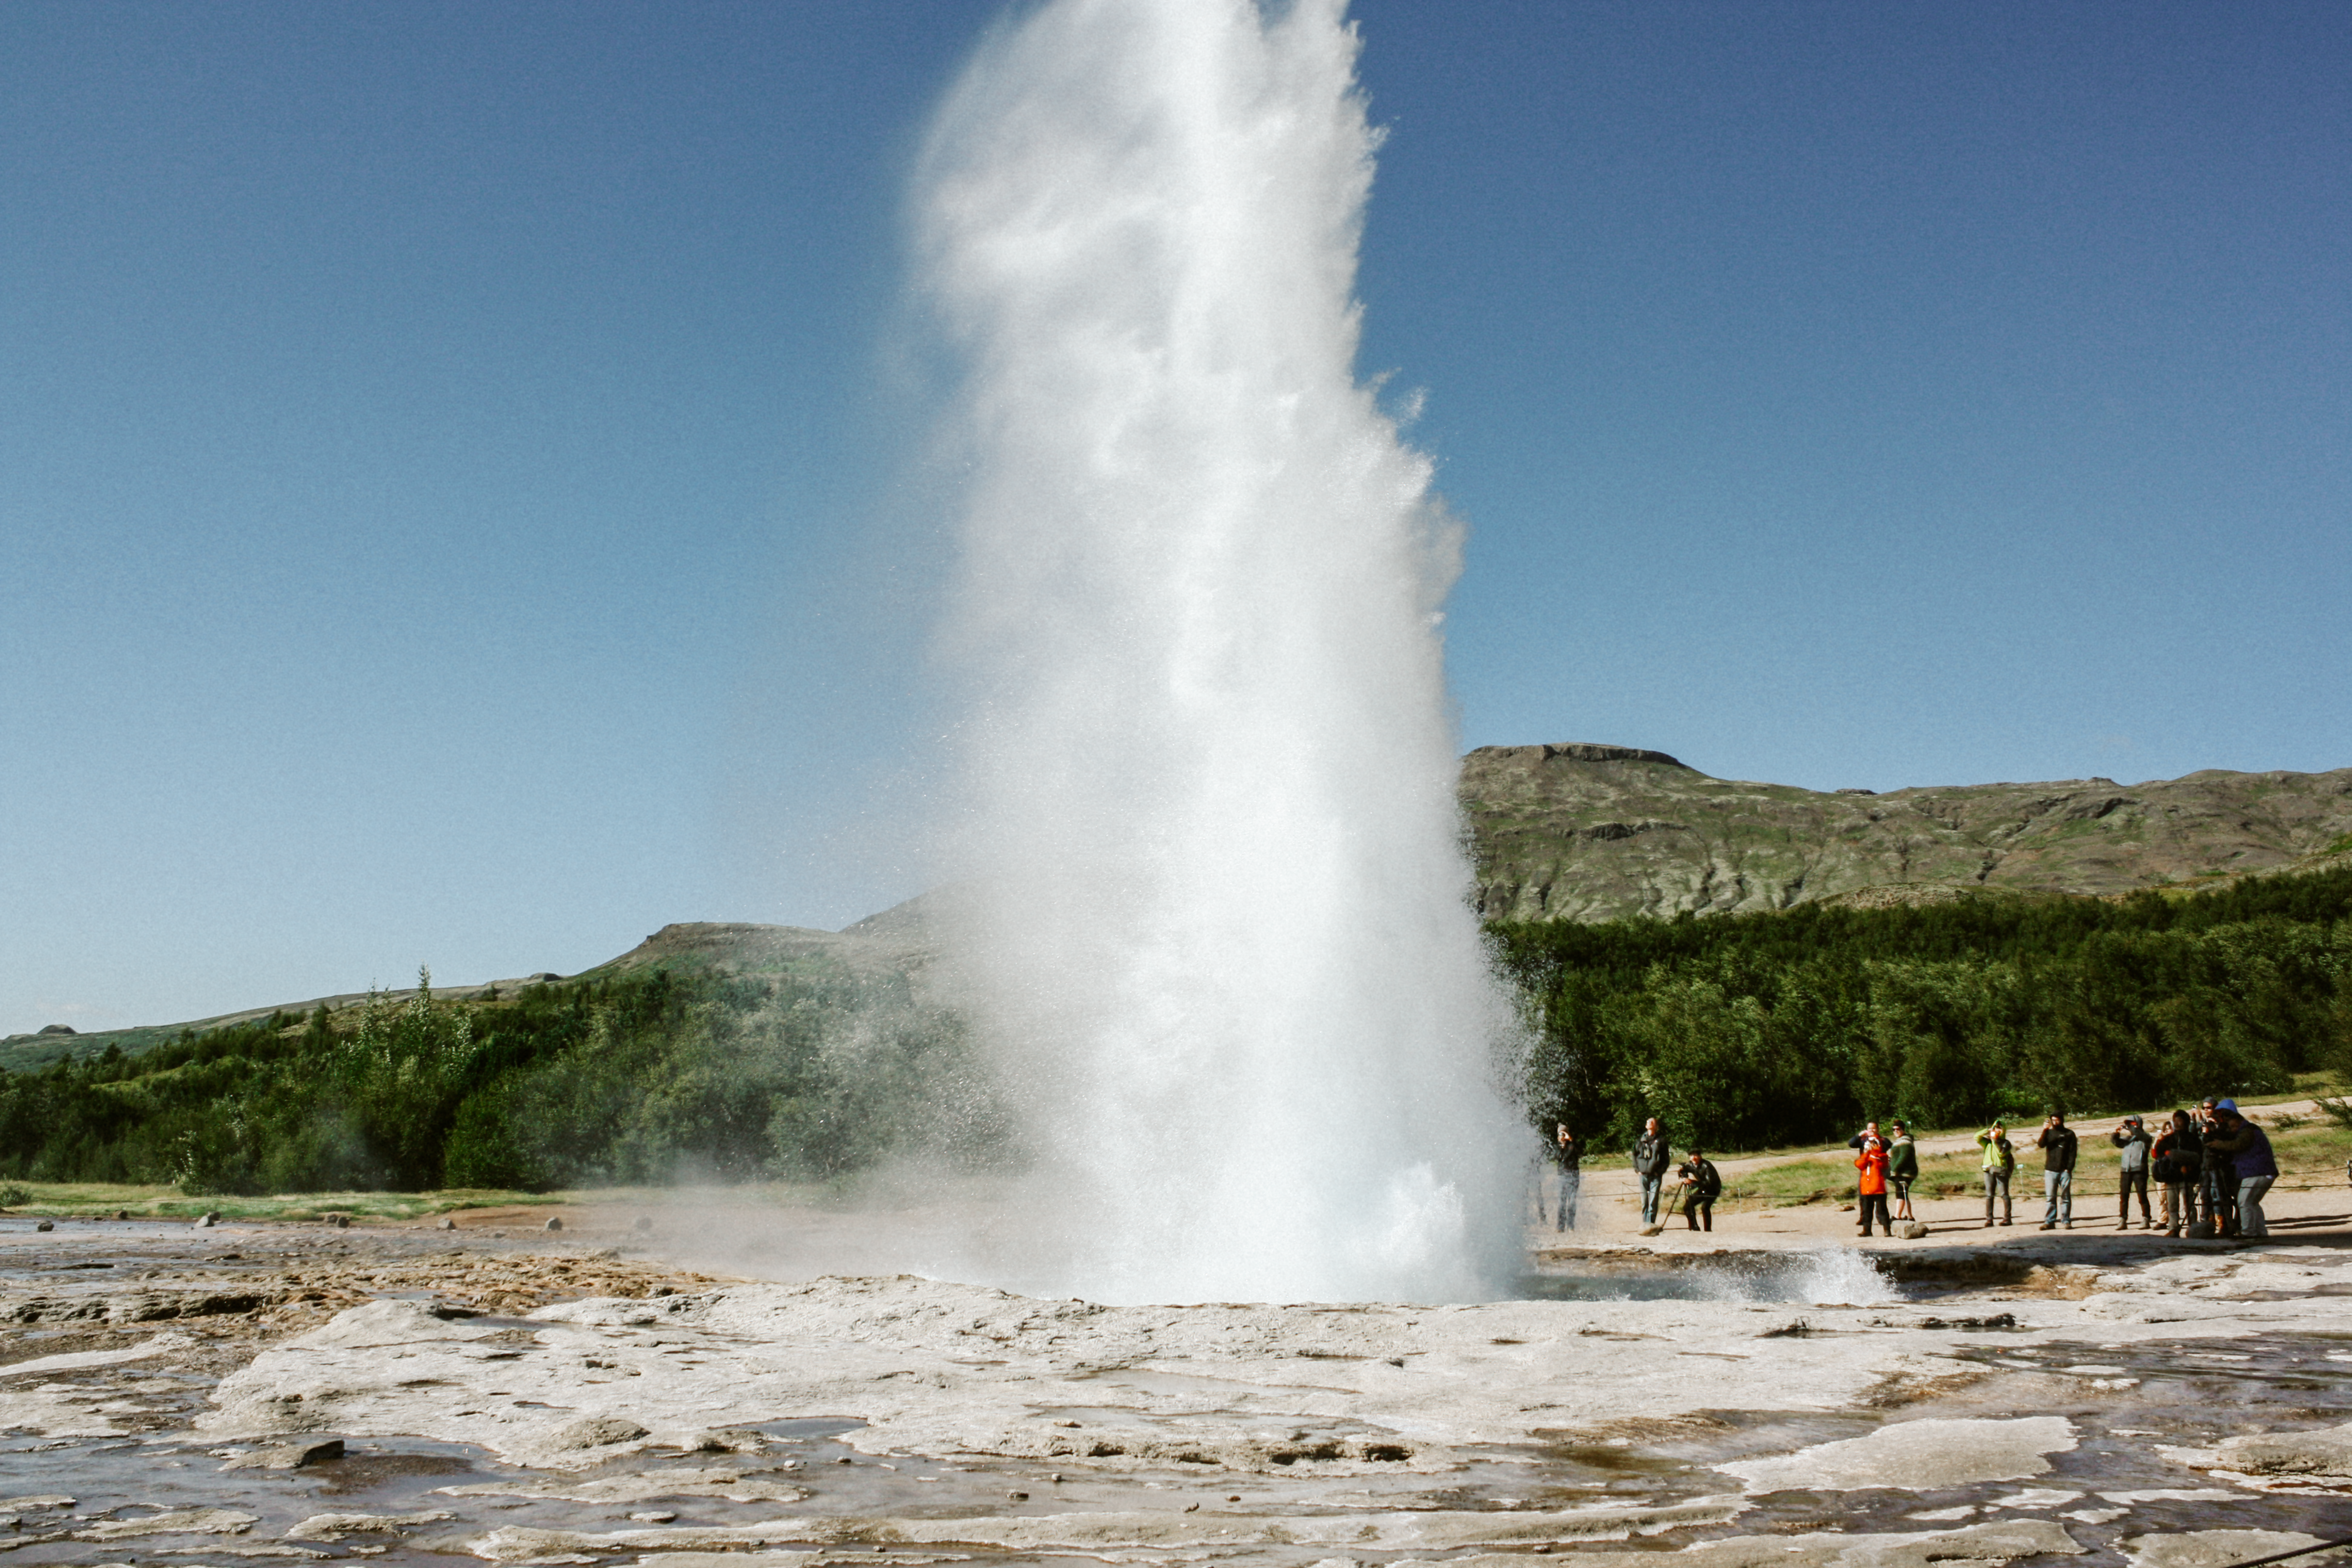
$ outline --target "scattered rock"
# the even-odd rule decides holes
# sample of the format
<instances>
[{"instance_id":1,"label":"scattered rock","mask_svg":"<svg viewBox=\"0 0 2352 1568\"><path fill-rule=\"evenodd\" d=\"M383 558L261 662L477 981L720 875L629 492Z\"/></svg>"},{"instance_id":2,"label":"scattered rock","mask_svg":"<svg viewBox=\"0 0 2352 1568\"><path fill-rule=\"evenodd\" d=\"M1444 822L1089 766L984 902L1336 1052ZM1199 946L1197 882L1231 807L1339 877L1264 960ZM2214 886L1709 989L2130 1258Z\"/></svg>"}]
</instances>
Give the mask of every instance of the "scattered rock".
<instances>
[{"instance_id":1,"label":"scattered rock","mask_svg":"<svg viewBox=\"0 0 2352 1568\"><path fill-rule=\"evenodd\" d=\"M128 1221L132 1217L131 1212L127 1209L119 1209L115 1216L118 1221Z\"/></svg>"},{"instance_id":2,"label":"scattered rock","mask_svg":"<svg viewBox=\"0 0 2352 1568\"><path fill-rule=\"evenodd\" d=\"M2134 1568L2221 1568L2319 1544L2320 1538L2297 1532L2222 1529L2142 1535L2122 1542Z\"/></svg>"},{"instance_id":3,"label":"scattered rock","mask_svg":"<svg viewBox=\"0 0 2352 1568\"><path fill-rule=\"evenodd\" d=\"M217 1212L207 1212L195 1222L197 1228L207 1228L215 1226L219 1224L221 1217Z\"/></svg>"},{"instance_id":4,"label":"scattered rock","mask_svg":"<svg viewBox=\"0 0 2352 1568\"><path fill-rule=\"evenodd\" d=\"M457 1228L456 1220L453 1216L444 1215L437 1222L436 1228L446 1231L453 1231Z\"/></svg>"},{"instance_id":5,"label":"scattered rock","mask_svg":"<svg viewBox=\"0 0 2352 1568\"><path fill-rule=\"evenodd\" d=\"M335 1460L345 1457L345 1444L339 1437L270 1446L232 1459L223 1466L223 1470L246 1468L292 1469Z\"/></svg>"},{"instance_id":6,"label":"scattered rock","mask_svg":"<svg viewBox=\"0 0 2352 1568\"><path fill-rule=\"evenodd\" d=\"M550 1217L544 1224L543 1230L550 1232L560 1232L564 1228L562 1219L558 1217Z\"/></svg>"},{"instance_id":7,"label":"scattered rock","mask_svg":"<svg viewBox=\"0 0 2352 1568\"><path fill-rule=\"evenodd\" d=\"M549 1447L570 1450L583 1449L635 1441L649 1436L646 1428L625 1418L611 1416L592 1416L574 1421L556 1430L547 1439Z\"/></svg>"},{"instance_id":8,"label":"scattered rock","mask_svg":"<svg viewBox=\"0 0 2352 1568\"><path fill-rule=\"evenodd\" d=\"M286 1530L284 1539L341 1542L347 1534L391 1532L450 1520L455 1516L446 1510L433 1510L402 1514L335 1513L314 1515Z\"/></svg>"},{"instance_id":9,"label":"scattered rock","mask_svg":"<svg viewBox=\"0 0 2352 1568\"><path fill-rule=\"evenodd\" d=\"M35 1226L36 1232L50 1232L54 1230L54 1223L44 1218Z\"/></svg>"},{"instance_id":10,"label":"scattered rock","mask_svg":"<svg viewBox=\"0 0 2352 1568\"><path fill-rule=\"evenodd\" d=\"M1896 1238L1909 1240L1922 1239L1929 1234L1928 1226L1923 1222L1913 1220L1894 1222L1893 1234Z\"/></svg>"},{"instance_id":11,"label":"scattered rock","mask_svg":"<svg viewBox=\"0 0 2352 1568\"><path fill-rule=\"evenodd\" d=\"M2074 1448L2076 1440L2071 1422L2061 1416L2006 1418L1925 1419L1889 1425L1866 1436L1819 1445L1788 1456L1736 1462L1718 1467L1742 1479L1749 1494L1794 1489L1844 1491L1870 1487L1933 1491L1987 1482L2028 1479L2050 1472L2049 1453Z\"/></svg>"},{"instance_id":12,"label":"scattered rock","mask_svg":"<svg viewBox=\"0 0 2352 1568\"><path fill-rule=\"evenodd\" d=\"M2215 1453L2224 1468L2256 1474L2352 1475L2352 1424L2305 1432L2247 1435L2226 1438L2216 1446Z\"/></svg>"},{"instance_id":13,"label":"scattered rock","mask_svg":"<svg viewBox=\"0 0 2352 1568\"><path fill-rule=\"evenodd\" d=\"M257 1521L257 1516L232 1510L201 1508L164 1511L135 1519L100 1521L73 1531L74 1538L86 1541L107 1541L162 1534L192 1533L215 1534L242 1534Z\"/></svg>"}]
</instances>

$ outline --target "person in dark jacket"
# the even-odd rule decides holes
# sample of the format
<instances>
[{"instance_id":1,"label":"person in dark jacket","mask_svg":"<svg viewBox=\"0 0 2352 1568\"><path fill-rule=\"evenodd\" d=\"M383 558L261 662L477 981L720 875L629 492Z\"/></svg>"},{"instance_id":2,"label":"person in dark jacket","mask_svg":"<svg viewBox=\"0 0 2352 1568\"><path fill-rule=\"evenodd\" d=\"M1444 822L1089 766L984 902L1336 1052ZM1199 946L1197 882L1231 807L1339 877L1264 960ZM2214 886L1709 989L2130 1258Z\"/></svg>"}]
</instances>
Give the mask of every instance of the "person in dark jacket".
<instances>
[{"instance_id":1,"label":"person in dark jacket","mask_svg":"<svg viewBox=\"0 0 2352 1568\"><path fill-rule=\"evenodd\" d=\"M2200 1189L2205 1206L2205 1217L2216 1237L2235 1235L2237 1228L2236 1201L2237 1183L2231 1151L2217 1145L2217 1140L2227 1142L2221 1107L2235 1108L2233 1100L2207 1099L2200 1108L2200 1130L2203 1142Z\"/></svg>"},{"instance_id":2,"label":"person in dark jacket","mask_svg":"<svg viewBox=\"0 0 2352 1568\"><path fill-rule=\"evenodd\" d=\"M1631 1152L1634 1170L1641 1182L1643 1223L1645 1226L1656 1224L1657 1208L1664 1178L1670 1163L1669 1146L1657 1118L1652 1117L1646 1120L1643 1132L1636 1141Z\"/></svg>"},{"instance_id":3,"label":"person in dark jacket","mask_svg":"<svg viewBox=\"0 0 2352 1568\"><path fill-rule=\"evenodd\" d=\"M2131 1200L2136 1188L2142 1215L2142 1229L2154 1228L2148 1197L2150 1137L2138 1116L2125 1117L2111 1134L2111 1142L2121 1151L2120 1163L2119 1228L2128 1228Z\"/></svg>"},{"instance_id":4,"label":"person in dark jacket","mask_svg":"<svg viewBox=\"0 0 2352 1568\"><path fill-rule=\"evenodd\" d=\"M1712 1231L1712 1206L1724 1186L1719 1172L1697 1148L1692 1148L1677 1172L1680 1184L1685 1189L1684 1213L1689 1229Z\"/></svg>"},{"instance_id":5,"label":"person in dark jacket","mask_svg":"<svg viewBox=\"0 0 2352 1568\"><path fill-rule=\"evenodd\" d=\"M2150 1152L2154 1178L2162 1185L2167 1236L2176 1237L2197 1220L2198 1189L2202 1169L2202 1140L2187 1110L2177 1110L2170 1117L2168 1128L2155 1139Z\"/></svg>"},{"instance_id":6,"label":"person in dark jacket","mask_svg":"<svg viewBox=\"0 0 2352 1568\"><path fill-rule=\"evenodd\" d=\"M1546 1143L1548 1159L1558 1170L1559 1188L1556 1230L1564 1231L1575 1226L1580 1189L1580 1163L1583 1147L1564 1122L1556 1125L1556 1137Z\"/></svg>"},{"instance_id":7,"label":"person in dark jacket","mask_svg":"<svg viewBox=\"0 0 2352 1568\"><path fill-rule=\"evenodd\" d=\"M2076 1134L2065 1125L2063 1112L2052 1112L2035 1139L2035 1146L2042 1150L2044 1162L2045 1218L2040 1229L2071 1228L2072 1184L2078 1147Z\"/></svg>"},{"instance_id":8,"label":"person in dark jacket","mask_svg":"<svg viewBox=\"0 0 2352 1568\"><path fill-rule=\"evenodd\" d=\"M1908 1221L1916 1218L1912 1209L1910 1193L1919 1171L1915 1142L1905 1122L1899 1119L1889 1121L1888 1155L1888 1175L1894 1199L1895 1218Z\"/></svg>"},{"instance_id":9,"label":"person in dark jacket","mask_svg":"<svg viewBox=\"0 0 2352 1568\"><path fill-rule=\"evenodd\" d=\"M2231 1100L2223 1100L2218 1105L2221 1120L2221 1132L2207 1139L2208 1149L2217 1148L2230 1159L2237 1187L2235 1201L2238 1235L2251 1239L2268 1236L2266 1218L2260 1205L2279 1173L2265 1131L2241 1113Z\"/></svg>"}]
</instances>

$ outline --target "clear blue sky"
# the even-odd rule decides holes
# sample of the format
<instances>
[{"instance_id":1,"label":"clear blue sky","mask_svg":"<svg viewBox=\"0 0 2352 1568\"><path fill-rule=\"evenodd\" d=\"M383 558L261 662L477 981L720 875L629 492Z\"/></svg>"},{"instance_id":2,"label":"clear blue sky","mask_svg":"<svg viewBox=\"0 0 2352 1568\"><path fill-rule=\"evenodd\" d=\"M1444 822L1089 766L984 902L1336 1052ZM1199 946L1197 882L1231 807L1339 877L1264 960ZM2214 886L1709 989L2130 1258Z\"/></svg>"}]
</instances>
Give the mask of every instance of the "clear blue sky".
<instances>
[{"instance_id":1,"label":"clear blue sky","mask_svg":"<svg viewBox=\"0 0 2352 1568\"><path fill-rule=\"evenodd\" d=\"M917 679L939 549L930 497L914 471L924 363L898 301L902 178L926 110L994 9L957 0L726 4L14 3L0 28L0 1031L156 1022L436 972L451 982L593 964L675 919L841 924L919 888L905 827L932 726ZM1419 434L1473 534L1449 628L1464 744L1586 739L1661 747L1713 773L1828 787L2352 765L2352 8L2335 3L1906 5L1358 0L1374 116L1391 128L1365 247L1366 368L1428 394Z\"/></svg>"}]
</instances>

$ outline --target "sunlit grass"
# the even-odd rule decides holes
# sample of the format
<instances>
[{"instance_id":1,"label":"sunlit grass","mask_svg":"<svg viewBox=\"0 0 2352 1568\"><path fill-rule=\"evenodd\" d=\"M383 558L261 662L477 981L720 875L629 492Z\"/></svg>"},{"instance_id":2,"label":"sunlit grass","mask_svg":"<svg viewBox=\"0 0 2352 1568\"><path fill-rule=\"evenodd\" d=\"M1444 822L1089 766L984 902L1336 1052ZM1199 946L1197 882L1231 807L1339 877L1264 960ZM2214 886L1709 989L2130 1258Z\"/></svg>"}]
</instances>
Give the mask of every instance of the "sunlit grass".
<instances>
[{"instance_id":1,"label":"sunlit grass","mask_svg":"<svg viewBox=\"0 0 2352 1568\"><path fill-rule=\"evenodd\" d=\"M1791 1151L1769 1152L1790 1156L1726 1177L1725 1200L1750 1206L1788 1206L1814 1203L1853 1204L1857 1192L1848 1151L1835 1150L1806 1156ZM2352 1131L2325 1118L2262 1113L2263 1101L2242 1101L2269 1134L2284 1189L2346 1184L2347 1161L2352 1158ZM2078 1201L2094 1189L2112 1193L2118 1174L2117 1153L2105 1139L2122 1113L2105 1113L2070 1118L2081 1142L2077 1184ZM1981 1196L1981 1152L1971 1147L1961 1151L1922 1155L1914 1198ZM2040 1159L2030 1142L2040 1122L2009 1125L2020 1164L2011 1184L2016 1199L2022 1203L2031 1186L2039 1201ZM2269 1104L2340 1092L2340 1081L2331 1074L2299 1075L2293 1092ZM2172 1108L2137 1110L2153 1133ZM1973 1134L1977 1128L1914 1131L1921 1139Z\"/></svg>"},{"instance_id":2,"label":"sunlit grass","mask_svg":"<svg viewBox=\"0 0 2352 1568\"><path fill-rule=\"evenodd\" d=\"M317 1220L330 1214L345 1214L355 1219L398 1220L426 1218L451 1211L514 1205L552 1205L576 1200L581 1194L468 1190L425 1193L344 1192L252 1196L226 1195L189 1196L173 1186L144 1184L10 1183L0 1196L23 1198L6 1205L7 1213L53 1217L100 1217L128 1212L133 1218L194 1219L207 1213L236 1220Z\"/></svg>"}]
</instances>

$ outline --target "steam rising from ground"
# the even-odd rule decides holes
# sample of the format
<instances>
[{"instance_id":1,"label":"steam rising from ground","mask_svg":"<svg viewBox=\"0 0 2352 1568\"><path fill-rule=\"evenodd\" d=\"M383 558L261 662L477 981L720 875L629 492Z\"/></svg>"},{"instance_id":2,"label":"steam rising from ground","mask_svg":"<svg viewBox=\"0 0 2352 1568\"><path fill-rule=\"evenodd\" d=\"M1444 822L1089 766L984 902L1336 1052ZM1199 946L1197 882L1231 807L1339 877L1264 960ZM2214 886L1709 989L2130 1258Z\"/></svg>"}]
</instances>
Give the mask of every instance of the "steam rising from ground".
<instances>
[{"instance_id":1,"label":"steam rising from ground","mask_svg":"<svg viewBox=\"0 0 2352 1568\"><path fill-rule=\"evenodd\" d=\"M1377 139L1352 79L1357 41L1339 0L1298 0L1268 17L1248 0L1055 0L992 39L944 103L927 146L915 207L929 289L968 371L950 433L965 474L962 579L945 646L969 689L950 965L1024 1122L1031 1225L993 1266L1003 1284L1111 1300L1457 1298L1486 1293L1506 1277L1521 1141L1490 1088L1492 1050L1508 1026L1466 906L1437 610L1457 570L1458 537L1430 489L1431 468L1357 378L1356 248Z\"/></svg>"}]
</instances>

